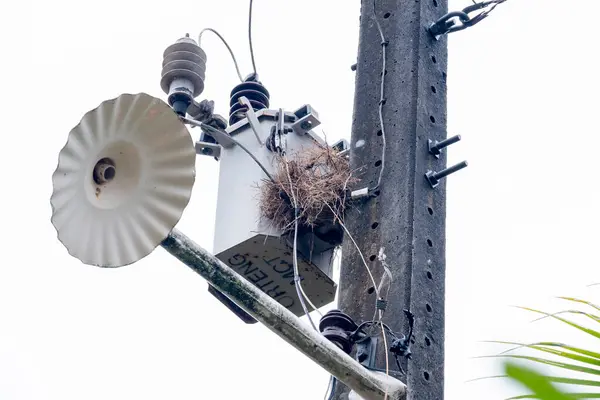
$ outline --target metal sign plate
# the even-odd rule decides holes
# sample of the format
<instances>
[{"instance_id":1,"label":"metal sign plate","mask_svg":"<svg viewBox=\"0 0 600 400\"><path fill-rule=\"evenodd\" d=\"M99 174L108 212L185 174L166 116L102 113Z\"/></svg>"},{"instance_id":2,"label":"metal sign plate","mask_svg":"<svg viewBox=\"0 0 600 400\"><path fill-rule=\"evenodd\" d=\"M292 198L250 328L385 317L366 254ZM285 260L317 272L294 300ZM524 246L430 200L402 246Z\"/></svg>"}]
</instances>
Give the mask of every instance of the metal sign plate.
<instances>
[{"instance_id":1,"label":"metal sign plate","mask_svg":"<svg viewBox=\"0 0 600 400\"><path fill-rule=\"evenodd\" d=\"M301 316L303 312L294 287L294 275L292 250L284 238L262 235L257 235L215 256L296 315ZM302 255L298 253L298 265L304 291L317 308L325 305L334 301L337 285L316 265L306 261Z\"/></svg>"}]
</instances>

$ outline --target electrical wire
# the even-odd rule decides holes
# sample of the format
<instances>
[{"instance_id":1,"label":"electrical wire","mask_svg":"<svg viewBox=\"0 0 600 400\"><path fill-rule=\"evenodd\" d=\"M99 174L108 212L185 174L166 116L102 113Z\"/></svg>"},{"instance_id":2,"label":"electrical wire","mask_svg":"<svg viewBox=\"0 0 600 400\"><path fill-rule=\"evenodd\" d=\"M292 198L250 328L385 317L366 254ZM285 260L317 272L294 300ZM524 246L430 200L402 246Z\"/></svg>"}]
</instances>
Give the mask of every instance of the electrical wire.
<instances>
[{"instance_id":1,"label":"electrical wire","mask_svg":"<svg viewBox=\"0 0 600 400\"><path fill-rule=\"evenodd\" d=\"M333 209L329 204L325 203L337 219L340 225L351 240L357 250L362 261L373 284L373 287L376 292L377 299L379 297L379 291L376 282L372 273L360 248L346 227L342 220Z\"/></svg>"},{"instance_id":2,"label":"electrical wire","mask_svg":"<svg viewBox=\"0 0 600 400\"><path fill-rule=\"evenodd\" d=\"M337 384L337 379L336 377L332 375L329 381L327 391L325 395L324 400L333 400L334 397Z\"/></svg>"},{"instance_id":3,"label":"electrical wire","mask_svg":"<svg viewBox=\"0 0 600 400\"><path fill-rule=\"evenodd\" d=\"M264 166L251 151L238 141L225 132L222 131L207 124L184 117L180 117L181 120L186 123L200 127L210 132L215 132L219 135L223 135L228 137L234 144L238 146L250 156L262 170L269 179L274 183L277 183L273 177Z\"/></svg>"},{"instance_id":4,"label":"electrical wire","mask_svg":"<svg viewBox=\"0 0 600 400\"><path fill-rule=\"evenodd\" d=\"M344 230L355 246L365 266L373 284L373 287L376 292L377 299L381 299L380 292L380 288L376 283L371 271L368 265L360 248L340 218L338 216L338 221ZM383 311L379 309L379 319L377 322L381 327L385 351L384 350L385 358L386 370L386 374L389 378L389 358L387 340L385 332L386 327L382 320L383 318ZM327 203L327 205L334 215L337 216L334 210ZM389 399L388 398L387 388L386 389L384 399L385 400ZM377 313L377 304L376 306L376 315Z\"/></svg>"},{"instance_id":5,"label":"electrical wire","mask_svg":"<svg viewBox=\"0 0 600 400\"><path fill-rule=\"evenodd\" d=\"M387 43L380 23L376 13L376 0L373 0L373 16L381 38L382 54L382 66L380 90L380 98L378 110L379 121L381 130L382 145L381 166L377 184L372 190L373 191L379 189L381 184L385 167L385 158L387 146L385 128L383 118L383 106L385 103L384 91L386 68L386 51Z\"/></svg>"},{"instance_id":6,"label":"electrical wire","mask_svg":"<svg viewBox=\"0 0 600 400\"><path fill-rule=\"evenodd\" d=\"M241 74L237 60L231 48L227 42L222 35L215 30L211 28L204 28L200 33L198 37L198 42L199 46L201 45L201 41L202 35L205 31L209 31L213 33L220 38L220 39L224 44L227 48L231 56L235 66L237 74L241 82L243 82L243 78Z\"/></svg>"},{"instance_id":7,"label":"electrical wire","mask_svg":"<svg viewBox=\"0 0 600 400\"><path fill-rule=\"evenodd\" d=\"M251 58L254 73L255 77L257 75L257 71L255 61L252 38L252 18L253 0L249 0L249 8L248 29L248 35Z\"/></svg>"},{"instance_id":8,"label":"electrical wire","mask_svg":"<svg viewBox=\"0 0 600 400\"><path fill-rule=\"evenodd\" d=\"M294 280L296 291L302 307L303 311L307 317L312 327L318 332L319 332L310 315L304 299L307 301L314 310L318 311L317 309L306 295L302 287L299 272L297 256L297 244L298 228L299 224L298 205L296 196L294 192L291 176L289 170L287 158L284 157L284 162L290 186L290 193L293 201L295 218L294 223L293 257Z\"/></svg>"},{"instance_id":9,"label":"electrical wire","mask_svg":"<svg viewBox=\"0 0 600 400\"><path fill-rule=\"evenodd\" d=\"M384 345L385 362L386 368L385 367L386 373L386 374L389 378L389 353L386 335L385 328L384 330L383 324L381 324L382 334ZM384 400L388 400L388 394L387 387L386 385L385 391ZM379 316L379 321L381 322L383 315L383 313L380 309Z\"/></svg>"}]
</instances>

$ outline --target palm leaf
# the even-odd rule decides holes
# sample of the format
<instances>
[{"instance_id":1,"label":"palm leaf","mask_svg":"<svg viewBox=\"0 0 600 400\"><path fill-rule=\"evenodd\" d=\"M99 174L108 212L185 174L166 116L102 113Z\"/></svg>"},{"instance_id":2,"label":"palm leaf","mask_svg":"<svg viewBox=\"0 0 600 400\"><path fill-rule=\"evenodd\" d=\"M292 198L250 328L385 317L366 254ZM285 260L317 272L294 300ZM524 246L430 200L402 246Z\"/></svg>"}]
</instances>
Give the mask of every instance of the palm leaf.
<instances>
[{"instance_id":1,"label":"palm leaf","mask_svg":"<svg viewBox=\"0 0 600 400\"><path fill-rule=\"evenodd\" d=\"M568 314L583 315L595 321L596 322L600 323L600 317L596 316L596 315L581 311L577 310L564 310L566 311L562 311L554 313L549 314L539 318L533 320L532 322L536 322L547 318L557 316L557 315Z\"/></svg>"},{"instance_id":2,"label":"palm leaf","mask_svg":"<svg viewBox=\"0 0 600 400\"><path fill-rule=\"evenodd\" d=\"M524 360L556 367L573 371L595 375L600 375L600 370L592 368L551 360L535 357L520 355L493 355L489 356L484 356L479 358L504 358Z\"/></svg>"},{"instance_id":3,"label":"palm leaf","mask_svg":"<svg viewBox=\"0 0 600 400\"><path fill-rule=\"evenodd\" d=\"M565 384L585 386L596 387L600 387L600 381L589 380L573 378L569 378L552 376L545 376L544 374L544 378L553 383ZM507 375L498 375L494 376L491 376L479 378L472 379L465 382L474 382L482 380L491 379L506 378L510 377Z\"/></svg>"},{"instance_id":4,"label":"palm leaf","mask_svg":"<svg viewBox=\"0 0 600 400\"><path fill-rule=\"evenodd\" d=\"M576 398L571 395L567 395L561 392L552 385L545 377L530 369L509 362L505 364L505 369L506 375L520 383L532 392L532 394L528 395L513 397L510 399L523 399L530 398L546 400L572 400Z\"/></svg>"},{"instance_id":5,"label":"palm leaf","mask_svg":"<svg viewBox=\"0 0 600 400\"><path fill-rule=\"evenodd\" d=\"M564 323L600 339L600 333L591 329L582 326L578 324L558 316L554 315L541 311L525 307L518 307L518 308L532 312L547 315L545 316L551 317L560 321Z\"/></svg>"},{"instance_id":6,"label":"palm leaf","mask_svg":"<svg viewBox=\"0 0 600 400\"><path fill-rule=\"evenodd\" d=\"M585 300L569 297L562 297L562 296L557 298L577 303L587 305L597 310L598 311L600 311L600 306L595 305L595 304Z\"/></svg>"},{"instance_id":7,"label":"palm leaf","mask_svg":"<svg viewBox=\"0 0 600 400\"><path fill-rule=\"evenodd\" d=\"M526 348L539 349L540 346L553 347L558 347L572 352L581 354L595 358L600 360L600 353L595 352L571 346L562 343L554 342L540 342L529 344L525 344L516 342L496 341L484 341L487 343L491 343L511 345L517 346L504 351L499 354L505 354L517 350L521 348Z\"/></svg>"}]
</instances>

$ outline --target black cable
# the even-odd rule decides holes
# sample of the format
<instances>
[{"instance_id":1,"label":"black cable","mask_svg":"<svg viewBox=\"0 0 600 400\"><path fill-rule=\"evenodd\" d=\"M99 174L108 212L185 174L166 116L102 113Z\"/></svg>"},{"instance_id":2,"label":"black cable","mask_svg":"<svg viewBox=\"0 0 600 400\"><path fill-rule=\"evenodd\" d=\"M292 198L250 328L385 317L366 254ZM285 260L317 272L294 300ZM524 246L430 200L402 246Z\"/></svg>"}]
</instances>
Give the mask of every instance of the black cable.
<instances>
[{"instance_id":1,"label":"black cable","mask_svg":"<svg viewBox=\"0 0 600 400\"><path fill-rule=\"evenodd\" d=\"M228 137L234 144L238 146L252 158L255 162L262 170L269 179L274 183L276 182L272 175L268 171L265 167L251 151L238 141L225 132L204 123L191 119L184 117L179 117L183 122L197 126L210 132L216 132L217 135L223 135Z\"/></svg>"},{"instance_id":2,"label":"black cable","mask_svg":"<svg viewBox=\"0 0 600 400\"><path fill-rule=\"evenodd\" d=\"M202 36L205 31L209 31L215 34L223 43L226 47L230 54L235 66L238 77L239 78L241 82L243 82L243 78L241 74L237 60L233 51L226 40L224 38L219 32L214 29L210 28L204 28L200 33L198 39L198 43L200 47L201 45L201 40Z\"/></svg>"},{"instance_id":3,"label":"black cable","mask_svg":"<svg viewBox=\"0 0 600 400\"><path fill-rule=\"evenodd\" d=\"M248 30L249 46L250 50L251 58L254 74L256 77L257 73L257 72L254 55L252 37L252 16L253 0L249 0L249 11Z\"/></svg>"}]
</instances>

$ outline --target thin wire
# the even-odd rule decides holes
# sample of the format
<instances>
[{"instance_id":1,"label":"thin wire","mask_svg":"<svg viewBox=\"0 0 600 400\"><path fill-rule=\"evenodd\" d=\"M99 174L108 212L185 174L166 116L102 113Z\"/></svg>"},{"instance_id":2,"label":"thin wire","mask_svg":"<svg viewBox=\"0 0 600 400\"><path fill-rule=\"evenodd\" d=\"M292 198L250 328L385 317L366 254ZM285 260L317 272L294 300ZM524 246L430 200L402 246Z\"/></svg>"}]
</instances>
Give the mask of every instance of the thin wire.
<instances>
[{"instance_id":1,"label":"thin wire","mask_svg":"<svg viewBox=\"0 0 600 400\"><path fill-rule=\"evenodd\" d=\"M338 221L344 230L355 246L365 266L373 284L373 287L376 292L376 297L381 299L379 289L369 267L360 248L340 218L338 217ZM381 327L384 344L385 351L386 369L386 374L389 378L389 358L387 340L385 332L386 327L382 320L383 316L383 311L379 310L379 318L378 322ZM338 216L337 215L328 203L327 205L334 215ZM388 393L386 388L384 400L388 400ZM377 311L377 305L376 308Z\"/></svg>"},{"instance_id":2,"label":"thin wire","mask_svg":"<svg viewBox=\"0 0 600 400\"><path fill-rule=\"evenodd\" d=\"M384 349L386 368L386 374L389 378L389 356L388 351L389 353L387 342L386 333L382 323L381 326L384 345ZM381 323L383 316L383 311L379 310L379 320ZM387 387L386 385L385 391L384 400L388 400L388 394Z\"/></svg>"},{"instance_id":3,"label":"thin wire","mask_svg":"<svg viewBox=\"0 0 600 400\"><path fill-rule=\"evenodd\" d=\"M379 291L376 283L372 273L360 248L344 224L341 219L329 204L325 203L327 206L337 218L340 225L351 240L356 248L361 258L366 269L373 284L373 287L376 292L377 299L379 296Z\"/></svg>"},{"instance_id":4,"label":"thin wire","mask_svg":"<svg viewBox=\"0 0 600 400\"><path fill-rule=\"evenodd\" d=\"M376 0L373 0L373 17L375 21L381 38L382 54L382 70L381 75L380 98L378 110L380 127L381 127L382 136L382 144L381 167L378 179L377 184L373 189L373 191L378 190L381 184L385 167L385 158L387 145L386 136L383 118L383 106L385 102L384 91L386 67L386 51L387 43L380 23L376 13Z\"/></svg>"},{"instance_id":5,"label":"thin wire","mask_svg":"<svg viewBox=\"0 0 600 400\"><path fill-rule=\"evenodd\" d=\"M242 144L238 141L226 133L218 129L204 123L191 119L184 117L180 117L182 121L193 125L198 126L210 132L215 132L215 131L219 134L227 136L234 144L238 146L250 156L263 171L268 178L274 183L276 183L273 177L264 166L256 157L256 156Z\"/></svg>"},{"instance_id":6,"label":"thin wire","mask_svg":"<svg viewBox=\"0 0 600 400\"><path fill-rule=\"evenodd\" d=\"M333 400L334 397L337 384L337 379L336 377L332 375L329 381L329 383L325 397L325 400Z\"/></svg>"},{"instance_id":7,"label":"thin wire","mask_svg":"<svg viewBox=\"0 0 600 400\"><path fill-rule=\"evenodd\" d=\"M287 160L285 157L284 162L286 169L288 178L290 185L290 190L294 206L295 219L294 224L293 258L294 280L296 291L302 307L303 311L308 318L311 325L317 332L319 331L313 321L310 315L304 299L306 299L313 309L316 310L316 308L305 294L302 288L298 267L297 252L298 220L299 219L297 201L296 196L293 189L293 185L290 174Z\"/></svg>"},{"instance_id":8,"label":"thin wire","mask_svg":"<svg viewBox=\"0 0 600 400\"><path fill-rule=\"evenodd\" d=\"M209 31L213 33L218 36L227 48L231 56L235 66L237 74L241 82L243 82L243 80L239 67L238 63L234 54L231 48L227 42L222 35L215 30L211 28L204 28L200 33L198 37L198 43L200 47L202 35L205 31Z\"/></svg>"},{"instance_id":9,"label":"thin wire","mask_svg":"<svg viewBox=\"0 0 600 400\"><path fill-rule=\"evenodd\" d=\"M249 10L248 31L248 35L251 58L254 74L257 75L257 71L255 61L253 48L252 35L252 16L253 0L249 0Z\"/></svg>"},{"instance_id":10,"label":"thin wire","mask_svg":"<svg viewBox=\"0 0 600 400\"><path fill-rule=\"evenodd\" d=\"M301 279L298 279L298 287L301 293L304 298L308 302L312 309L318 313L322 319L323 315L319 309L315 306L305 292L301 283ZM295 223L295 227L294 248L294 263L296 264L296 268L298 271L297 252L298 254L297 247L297 236L298 224L299 217L296 213ZM299 277L299 271L298 274Z\"/></svg>"}]
</instances>

